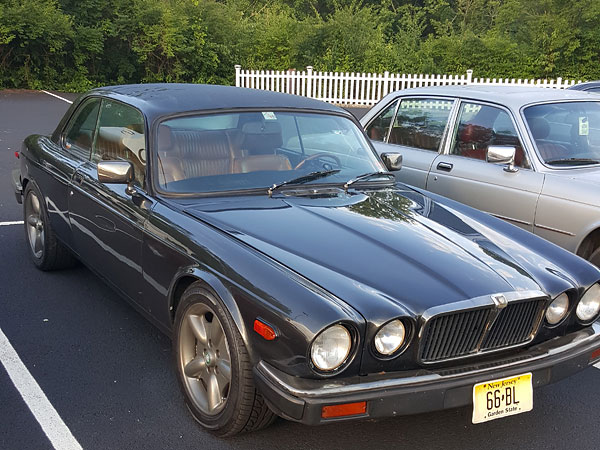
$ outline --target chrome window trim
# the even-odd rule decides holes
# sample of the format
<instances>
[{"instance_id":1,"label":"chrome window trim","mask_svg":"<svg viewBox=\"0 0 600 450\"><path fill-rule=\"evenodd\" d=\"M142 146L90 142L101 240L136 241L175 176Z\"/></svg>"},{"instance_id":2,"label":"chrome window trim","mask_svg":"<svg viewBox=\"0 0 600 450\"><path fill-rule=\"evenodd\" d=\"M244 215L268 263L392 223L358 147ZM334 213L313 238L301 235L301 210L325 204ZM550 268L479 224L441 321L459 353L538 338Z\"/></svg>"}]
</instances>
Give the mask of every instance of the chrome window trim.
<instances>
[{"instance_id":1,"label":"chrome window trim","mask_svg":"<svg viewBox=\"0 0 600 450\"><path fill-rule=\"evenodd\" d=\"M419 347L417 359L418 363L426 366L460 360L525 346L534 339L542 325L546 309L550 301L550 297L541 291L535 290L528 290L526 291L513 291L490 294L461 301L437 306L428 309L422 314L418 334ZM433 319L443 315L484 308L492 308L492 312L486 323L485 329L477 344L476 352L464 355L442 359L438 361L423 361L421 357L421 348L423 344L423 335L429 322ZM540 308L537 314L531 335L527 340L514 345L498 348L486 350L481 349L482 344L501 311L505 307L499 307L493 299L499 295L505 298L508 304L528 300L545 300L546 304L544 308Z\"/></svg>"}]
</instances>

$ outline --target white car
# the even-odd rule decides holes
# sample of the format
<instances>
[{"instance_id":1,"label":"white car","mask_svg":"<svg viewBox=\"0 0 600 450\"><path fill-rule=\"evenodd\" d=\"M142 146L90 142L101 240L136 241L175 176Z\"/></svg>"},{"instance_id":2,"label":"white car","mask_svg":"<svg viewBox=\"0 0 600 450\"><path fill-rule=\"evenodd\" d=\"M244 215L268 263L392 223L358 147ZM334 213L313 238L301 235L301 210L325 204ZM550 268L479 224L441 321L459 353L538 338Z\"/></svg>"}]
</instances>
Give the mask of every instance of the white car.
<instances>
[{"instance_id":1,"label":"white car","mask_svg":"<svg viewBox=\"0 0 600 450\"><path fill-rule=\"evenodd\" d=\"M403 169L396 174L400 181L443 195L497 216L545 238L600 266L600 102L597 95L571 90L497 86L444 86L397 91L386 96L362 118L361 122L379 153L398 152L403 155Z\"/></svg>"}]
</instances>

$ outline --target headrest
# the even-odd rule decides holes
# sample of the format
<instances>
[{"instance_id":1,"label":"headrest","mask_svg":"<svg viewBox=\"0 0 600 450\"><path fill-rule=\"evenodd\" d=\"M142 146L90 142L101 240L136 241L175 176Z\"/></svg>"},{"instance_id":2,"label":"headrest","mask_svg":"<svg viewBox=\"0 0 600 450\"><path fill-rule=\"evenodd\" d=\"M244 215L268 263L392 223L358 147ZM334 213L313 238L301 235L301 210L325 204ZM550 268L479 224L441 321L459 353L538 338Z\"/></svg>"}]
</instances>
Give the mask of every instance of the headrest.
<instances>
[{"instance_id":1,"label":"headrest","mask_svg":"<svg viewBox=\"0 0 600 450\"><path fill-rule=\"evenodd\" d=\"M535 140L547 138L550 132L550 126L547 120L543 118L539 117L532 117L527 119L527 122L531 131L532 135Z\"/></svg>"},{"instance_id":2,"label":"headrest","mask_svg":"<svg viewBox=\"0 0 600 450\"><path fill-rule=\"evenodd\" d=\"M158 130L158 151L167 151L172 148L173 142L172 131L170 127L166 125L160 124Z\"/></svg>"},{"instance_id":3,"label":"headrest","mask_svg":"<svg viewBox=\"0 0 600 450\"><path fill-rule=\"evenodd\" d=\"M273 154L275 149L282 146L283 141L281 131L281 126L278 122L270 121L261 122L255 121L246 123L242 127L243 137L242 148L246 150L251 154Z\"/></svg>"}]
</instances>

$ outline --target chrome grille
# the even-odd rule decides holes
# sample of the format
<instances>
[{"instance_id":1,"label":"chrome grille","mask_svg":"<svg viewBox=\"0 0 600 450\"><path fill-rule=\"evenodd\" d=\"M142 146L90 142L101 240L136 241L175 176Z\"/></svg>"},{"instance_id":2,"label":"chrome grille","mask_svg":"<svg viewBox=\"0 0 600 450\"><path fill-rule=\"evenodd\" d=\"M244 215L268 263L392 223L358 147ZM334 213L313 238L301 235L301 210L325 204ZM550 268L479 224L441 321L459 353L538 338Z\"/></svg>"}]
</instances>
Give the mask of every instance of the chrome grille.
<instances>
[{"instance_id":1,"label":"chrome grille","mask_svg":"<svg viewBox=\"0 0 600 450\"><path fill-rule=\"evenodd\" d=\"M475 354L479 352L489 351L520 344L527 342L537 330L546 300L538 298L524 301L512 302L502 309L497 309L492 305L481 308L442 314L433 317L426 322L422 335L422 340L419 354L421 361L429 363Z\"/></svg>"},{"instance_id":2,"label":"chrome grille","mask_svg":"<svg viewBox=\"0 0 600 450\"><path fill-rule=\"evenodd\" d=\"M500 314L487 334L482 344L481 350L496 349L515 345L528 340L537 327L541 312L541 309L545 302L543 299L519 302L509 304Z\"/></svg>"}]
</instances>

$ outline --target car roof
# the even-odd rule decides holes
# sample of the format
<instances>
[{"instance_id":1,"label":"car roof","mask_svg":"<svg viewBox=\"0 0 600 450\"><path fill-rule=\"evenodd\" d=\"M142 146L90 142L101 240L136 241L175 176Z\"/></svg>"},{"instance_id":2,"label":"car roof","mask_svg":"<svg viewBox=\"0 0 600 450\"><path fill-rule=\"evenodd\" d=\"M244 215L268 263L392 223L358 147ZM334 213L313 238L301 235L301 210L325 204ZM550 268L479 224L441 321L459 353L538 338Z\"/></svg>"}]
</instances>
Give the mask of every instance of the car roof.
<instances>
[{"instance_id":1,"label":"car roof","mask_svg":"<svg viewBox=\"0 0 600 450\"><path fill-rule=\"evenodd\" d=\"M408 89L397 91L392 95L435 95L457 97L499 103L510 107L516 110L525 105L540 102L558 100L598 100L591 94L586 92L552 88L548 88L516 86L472 85L466 86L433 86L429 87Z\"/></svg>"},{"instance_id":2,"label":"car roof","mask_svg":"<svg viewBox=\"0 0 600 450\"><path fill-rule=\"evenodd\" d=\"M100 95L125 102L141 110L147 117L150 122L159 117L182 113L197 111L220 110L228 110L240 108L273 109L305 109L325 112L342 113L350 117L350 113L336 106L320 101L304 97L270 91L217 85L167 83L137 84L101 87L88 92L88 95Z\"/></svg>"},{"instance_id":3,"label":"car roof","mask_svg":"<svg viewBox=\"0 0 600 450\"><path fill-rule=\"evenodd\" d=\"M591 81L580 83L574 85L569 87L570 90L585 90L589 88L600 87L600 80L594 80L596 81Z\"/></svg>"}]
</instances>

